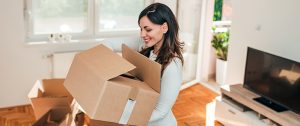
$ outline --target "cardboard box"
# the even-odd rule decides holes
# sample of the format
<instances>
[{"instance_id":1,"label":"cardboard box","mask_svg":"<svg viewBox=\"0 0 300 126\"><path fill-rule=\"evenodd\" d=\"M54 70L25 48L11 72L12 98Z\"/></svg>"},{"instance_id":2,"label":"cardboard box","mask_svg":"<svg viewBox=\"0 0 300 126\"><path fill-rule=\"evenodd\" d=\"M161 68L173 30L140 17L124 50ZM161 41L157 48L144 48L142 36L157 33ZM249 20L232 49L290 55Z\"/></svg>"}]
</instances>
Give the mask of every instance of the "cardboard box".
<instances>
[{"instance_id":1,"label":"cardboard box","mask_svg":"<svg viewBox=\"0 0 300 126\"><path fill-rule=\"evenodd\" d=\"M89 124L88 122L89 126L129 126L127 125L119 124L115 123L102 121L98 120L89 120Z\"/></svg>"},{"instance_id":2,"label":"cardboard box","mask_svg":"<svg viewBox=\"0 0 300 126\"><path fill-rule=\"evenodd\" d=\"M93 120L88 117L85 113L80 113L76 115L76 119L78 119L78 123L76 123L80 125L81 126L85 126L83 125L88 126L126 126L128 125L119 124L111 122L107 122L98 120Z\"/></svg>"},{"instance_id":3,"label":"cardboard box","mask_svg":"<svg viewBox=\"0 0 300 126\"><path fill-rule=\"evenodd\" d=\"M70 112L68 109L69 108L61 107L55 107L51 109L38 119L32 126L70 126L70 122L73 120L67 117L71 117Z\"/></svg>"},{"instance_id":4,"label":"cardboard box","mask_svg":"<svg viewBox=\"0 0 300 126\"><path fill-rule=\"evenodd\" d=\"M91 119L117 123L121 124L138 125L147 125L148 122L157 102L160 91L160 81L161 65L153 61L124 45L122 45L122 54L123 58L108 48L103 45L100 45L77 54L74 58L73 62L71 66L64 84L67 89L77 101L84 111ZM139 79L130 79L119 75L129 72Z\"/></svg>"},{"instance_id":5,"label":"cardboard box","mask_svg":"<svg viewBox=\"0 0 300 126\"><path fill-rule=\"evenodd\" d=\"M72 112L71 113L72 116L69 118L73 119L70 124L72 125L70 126L76 126L74 125L79 126L128 126L126 125L118 124L116 123L108 122L97 120L90 119L86 114L82 112L82 107L75 101L77 100L73 100L72 104L71 105Z\"/></svg>"},{"instance_id":6,"label":"cardboard box","mask_svg":"<svg viewBox=\"0 0 300 126\"><path fill-rule=\"evenodd\" d=\"M73 99L73 98L69 92L66 89L63 84L64 80L65 79L43 79L45 80L40 80L36 81L36 82L31 90L28 95L29 99L30 98L34 113L37 119L40 118L52 108L59 107L64 107L69 108L68 110L70 111L70 105Z\"/></svg>"}]
</instances>

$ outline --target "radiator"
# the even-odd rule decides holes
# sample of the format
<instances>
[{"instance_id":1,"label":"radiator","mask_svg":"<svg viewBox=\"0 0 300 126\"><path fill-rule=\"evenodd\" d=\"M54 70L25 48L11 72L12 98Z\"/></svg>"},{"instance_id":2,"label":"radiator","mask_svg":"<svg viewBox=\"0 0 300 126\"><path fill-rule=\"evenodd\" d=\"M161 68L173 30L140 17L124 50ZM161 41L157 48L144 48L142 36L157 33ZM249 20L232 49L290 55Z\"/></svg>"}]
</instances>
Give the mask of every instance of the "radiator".
<instances>
[{"instance_id":1,"label":"radiator","mask_svg":"<svg viewBox=\"0 0 300 126\"><path fill-rule=\"evenodd\" d=\"M74 58L75 54L79 52L80 51L73 51L71 52L60 52L54 53L51 55L52 59L52 77L55 78L66 78L68 72Z\"/></svg>"}]
</instances>

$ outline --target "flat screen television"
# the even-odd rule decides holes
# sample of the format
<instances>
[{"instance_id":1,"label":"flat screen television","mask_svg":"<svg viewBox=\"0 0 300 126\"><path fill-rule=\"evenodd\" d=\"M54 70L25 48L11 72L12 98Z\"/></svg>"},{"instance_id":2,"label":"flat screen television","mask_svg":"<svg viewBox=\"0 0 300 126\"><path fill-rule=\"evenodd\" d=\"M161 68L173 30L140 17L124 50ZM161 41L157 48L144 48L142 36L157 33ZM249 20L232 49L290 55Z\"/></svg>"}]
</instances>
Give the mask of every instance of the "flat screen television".
<instances>
[{"instance_id":1,"label":"flat screen television","mask_svg":"<svg viewBox=\"0 0 300 126\"><path fill-rule=\"evenodd\" d=\"M255 98L254 100L263 104L279 112L287 110L291 110L299 114L300 114L300 63L289 59L278 56L262 51L249 47L248 46L247 53L246 64L244 78L244 83L243 87L244 87L261 96L262 97Z\"/></svg>"}]
</instances>

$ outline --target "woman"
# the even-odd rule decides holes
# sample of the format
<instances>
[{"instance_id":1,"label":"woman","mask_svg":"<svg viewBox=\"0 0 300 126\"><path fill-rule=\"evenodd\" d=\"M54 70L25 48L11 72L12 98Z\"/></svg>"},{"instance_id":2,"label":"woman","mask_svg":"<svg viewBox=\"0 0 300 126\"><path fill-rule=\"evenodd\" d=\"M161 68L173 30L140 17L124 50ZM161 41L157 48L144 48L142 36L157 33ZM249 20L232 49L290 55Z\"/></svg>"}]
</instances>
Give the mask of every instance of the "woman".
<instances>
[{"instance_id":1,"label":"woman","mask_svg":"<svg viewBox=\"0 0 300 126\"><path fill-rule=\"evenodd\" d=\"M138 21L141 31L140 35L144 42L144 49L140 53L161 64L162 66L161 89L160 96L157 104L153 112L148 125L151 126L176 126L177 124L176 120L171 110L175 102L179 92L182 82L182 63L183 65L182 49L183 43L179 42L178 37L178 31L179 27L175 17L170 8L164 4L158 3L154 3L145 8L140 14Z\"/></svg>"}]
</instances>

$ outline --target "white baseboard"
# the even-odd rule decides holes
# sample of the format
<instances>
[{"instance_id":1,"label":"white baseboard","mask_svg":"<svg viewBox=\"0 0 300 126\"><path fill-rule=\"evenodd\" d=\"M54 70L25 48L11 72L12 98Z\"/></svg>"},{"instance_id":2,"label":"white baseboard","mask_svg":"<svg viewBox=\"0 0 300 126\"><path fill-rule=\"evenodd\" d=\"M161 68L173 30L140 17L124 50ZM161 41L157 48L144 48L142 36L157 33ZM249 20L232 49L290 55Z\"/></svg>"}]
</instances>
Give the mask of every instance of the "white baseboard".
<instances>
[{"instance_id":1,"label":"white baseboard","mask_svg":"<svg viewBox=\"0 0 300 126\"><path fill-rule=\"evenodd\" d=\"M183 90L196 84L200 82L197 80L191 80L193 81L188 81L190 82L185 83L182 85L180 90Z\"/></svg>"},{"instance_id":2,"label":"white baseboard","mask_svg":"<svg viewBox=\"0 0 300 126\"><path fill-rule=\"evenodd\" d=\"M219 85L215 82L213 81L204 82L200 82L197 80L193 80L191 81L190 81L186 83L185 83L181 86L180 90L183 90L197 84L200 84L205 87L213 91L218 94L221 94Z\"/></svg>"},{"instance_id":3,"label":"white baseboard","mask_svg":"<svg viewBox=\"0 0 300 126\"><path fill-rule=\"evenodd\" d=\"M200 84L209 89L213 91L218 94L221 94L220 89L221 88L217 85L211 82L200 82Z\"/></svg>"}]
</instances>

